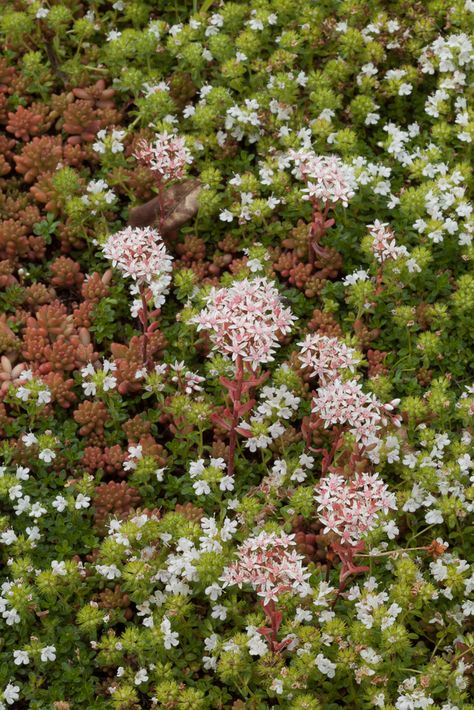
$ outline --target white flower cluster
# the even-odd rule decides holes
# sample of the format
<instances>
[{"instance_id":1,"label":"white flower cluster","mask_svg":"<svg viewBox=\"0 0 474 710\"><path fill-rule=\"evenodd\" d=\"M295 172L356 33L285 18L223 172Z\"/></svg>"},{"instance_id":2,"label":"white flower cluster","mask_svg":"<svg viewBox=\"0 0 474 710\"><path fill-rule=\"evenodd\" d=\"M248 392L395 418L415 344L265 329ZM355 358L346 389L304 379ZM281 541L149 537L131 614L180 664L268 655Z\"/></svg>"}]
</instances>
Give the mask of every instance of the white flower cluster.
<instances>
[{"instance_id":1,"label":"white flower cluster","mask_svg":"<svg viewBox=\"0 0 474 710\"><path fill-rule=\"evenodd\" d=\"M290 420L299 408L300 398L290 391L285 384L278 387L264 386L260 393L260 401L256 408L256 413L251 416L249 422L242 421L238 431L246 437L245 446L252 452L262 449L266 449L271 443L285 432L285 427L280 420Z\"/></svg>"},{"instance_id":2,"label":"white flower cluster","mask_svg":"<svg viewBox=\"0 0 474 710\"><path fill-rule=\"evenodd\" d=\"M388 605L384 604L389 600L389 595L387 591L377 591L379 584L374 577L371 577L364 582L362 591L357 585L351 587L347 594L347 598L352 601L356 601L355 606L357 619L368 629L372 629L376 623L382 631L391 627L395 622L402 609L398 604L394 602Z\"/></svg>"},{"instance_id":3,"label":"white flower cluster","mask_svg":"<svg viewBox=\"0 0 474 710\"><path fill-rule=\"evenodd\" d=\"M126 135L126 131L122 130L112 129L110 136L105 128L97 132L97 141L92 146L93 150L98 153L105 154L109 149L112 154L122 153L124 149L123 141Z\"/></svg>"},{"instance_id":4,"label":"white flower cluster","mask_svg":"<svg viewBox=\"0 0 474 710\"><path fill-rule=\"evenodd\" d=\"M22 371L18 378L21 384L15 389L15 396L24 403L34 403L37 407L41 407L51 402L51 391L43 384L41 380L34 378L32 370L28 369Z\"/></svg>"},{"instance_id":5,"label":"white flower cluster","mask_svg":"<svg viewBox=\"0 0 474 710\"><path fill-rule=\"evenodd\" d=\"M193 481L193 488L197 496L209 495L212 489L218 489L223 492L228 491L233 491L234 487L234 478L225 473L227 467L223 458L210 458L209 464L206 467L204 458L190 463L189 469L190 477Z\"/></svg>"},{"instance_id":6,"label":"white flower cluster","mask_svg":"<svg viewBox=\"0 0 474 710\"><path fill-rule=\"evenodd\" d=\"M466 198L466 188L462 185L465 177L458 171L454 171L451 175L442 177L433 182L425 195L425 207L428 219L418 218L412 226L421 234L426 234L433 243L442 243L446 235L457 235L459 246L471 245L474 226L472 219L472 206Z\"/></svg>"},{"instance_id":7,"label":"white flower cluster","mask_svg":"<svg viewBox=\"0 0 474 710\"><path fill-rule=\"evenodd\" d=\"M256 99L245 99L243 107L236 104L226 110L225 124L225 128L234 139L240 141L247 137L249 143L256 143L263 134L263 130L260 128L261 122L258 112L260 105Z\"/></svg>"},{"instance_id":8,"label":"white flower cluster","mask_svg":"<svg viewBox=\"0 0 474 710\"><path fill-rule=\"evenodd\" d=\"M428 510L423 517L428 525L441 525L445 520L443 510L456 510L457 516L461 519L471 515L474 510L474 504L469 493L470 488L474 482L474 476L471 471L474 467L474 462L469 453L452 455L450 446L451 440L447 434L439 433L427 441L425 447L405 454L402 460L403 465L412 471L417 471L417 480L413 485L410 496L403 505L403 510L408 513L414 513L421 508ZM470 443L465 443L466 451ZM471 441L469 435L465 442Z\"/></svg>"},{"instance_id":9,"label":"white flower cluster","mask_svg":"<svg viewBox=\"0 0 474 710\"><path fill-rule=\"evenodd\" d=\"M81 201L85 204L93 215L97 214L97 211L106 209L108 205L113 204L116 199L116 195L104 179L88 181L87 189L87 193L81 197Z\"/></svg>"},{"instance_id":10,"label":"white flower cluster","mask_svg":"<svg viewBox=\"0 0 474 710\"><path fill-rule=\"evenodd\" d=\"M86 396L96 396L98 391L100 394L116 389L117 381L116 377L111 374L117 370L116 364L110 361L105 359L102 368L96 370L93 364L89 362L85 367L81 369L81 374L84 381L82 387Z\"/></svg>"}]
</instances>

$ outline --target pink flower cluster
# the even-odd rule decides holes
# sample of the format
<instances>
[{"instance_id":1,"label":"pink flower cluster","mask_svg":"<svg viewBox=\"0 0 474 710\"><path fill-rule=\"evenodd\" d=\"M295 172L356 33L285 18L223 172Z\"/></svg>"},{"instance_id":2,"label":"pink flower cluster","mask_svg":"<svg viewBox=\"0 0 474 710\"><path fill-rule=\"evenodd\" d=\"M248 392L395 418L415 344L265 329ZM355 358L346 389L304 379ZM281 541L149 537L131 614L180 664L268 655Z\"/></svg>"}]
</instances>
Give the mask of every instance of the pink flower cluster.
<instances>
[{"instance_id":1,"label":"pink flower cluster","mask_svg":"<svg viewBox=\"0 0 474 710\"><path fill-rule=\"evenodd\" d=\"M325 204L335 205L339 201L346 207L349 201L354 195L357 188L357 183L353 169L342 161L339 157L334 155L324 156L318 156L313 151L297 150L289 150L289 156L296 166L293 172L297 178L306 181L306 187L302 192L306 194L305 199L316 199Z\"/></svg>"},{"instance_id":2,"label":"pink flower cluster","mask_svg":"<svg viewBox=\"0 0 474 710\"><path fill-rule=\"evenodd\" d=\"M390 260L395 260L402 256L409 256L408 250L403 246L397 246L394 233L387 223L383 223L377 220L372 225L368 225L369 233L373 240L371 247L376 260L380 263Z\"/></svg>"},{"instance_id":3,"label":"pink flower cluster","mask_svg":"<svg viewBox=\"0 0 474 710\"><path fill-rule=\"evenodd\" d=\"M379 441L377 432L388 423L389 414L399 402L398 399L386 404L380 403L374 394L363 392L361 385L355 380L343 381L336 377L318 389L312 403L313 405L312 411L325 423L326 428L336 424L348 425L355 438L365 446L369 446ZM396 417L390 416L391 421L397 425L398 421Z\"/></svg>"},{"instance_id":4,"label":"pink flower cluster","mask_svg":"<svg viewBox=\"0 0 474 710\"><path fill-rule=\"evenodd\" d=\"M310 590L306 581L310 575L302 566L303 557L294 550L289 550L294 544L294 535L287 535L282 530L281 534L262 532L258 536L249 538L238 548L238 561L228 566L220 579L224 582L224 586L237 585L241 589L243 584L250 584L259 596L263 598L263 605L278 601L279 596L283 593L292 591L302 596L306 595Z\"/></svg>"},{"instance_id":5,"label":"pink flower cluster","mask_svg":"<svg viewBox=\"0 0 474 710\"><path fill-rule=\"evenodd\" d=\"M134 155L139 161L148 166L160 182L178 180L184 177L186 165L192 163L193 160L189 149L185 146L185 138L165 132L157 135L153 143L150 143L144 140L139 143L137 151Z\"/></svg>"},{"instance_id":6,"label":"pink flower cluster","mask_svg":"<svg viewBox=\"0 0 474 710\"><path fill-rule=\"evenodd\" d=\"M254 369L260 364L272 361L274 351L278 343L279 335L288 334L295 319L290 309L283 306L278 292L273 283L264 278L258 278L253 280L244 279L235 283L229 288L212 289L208 297L208 306L190 321L198 325L198 330L209 330L216 349L223 355L230 355L235 362L238 358L251 364Z\"/></svg>"},{"instance_id":7,"label":"pink flower cluster","mask_svg":"<svg viewBox=\"0 0 474 710\"><path fill-rule=\"evenodd\" d=\"M169 255L158 231L150 227L126 227L125 229L110 236L103 246L103 252L106 258L110 259L114 267L118 268L125 277L131 278L139 284L150 283L158 274L169 273L172 269L172 257Z\"/></svg>"},{"instance_id":8,"label":"pink flower cluster","mask_svg":"<svg viewBox=\"0 0 474 710\"><path fill-rule=\"evenodd\" d=\"M324 525L324 533L331 531L340 536L342 544L357 545L362 535L375 527L380 512L387 513L390 509L397 510L395 495L389 492L386 484L375 474L362 473L357 475L353 480L347 481L340 475L332 474L322 479L316 487L316 493L315 498L318 503L319 518Z\"/></svg>"},{"instance_id":9,"label":"pink flower cluster","mask_svg":"<svg viewBox=\"0 0 474 710\"><path fill-rule=\"evenodd\" d=\"M299 358L305 368L309 368L313 377L318 377L323 385L324 384L335 378L340 370L347 369L353 372L359 361L356 351L337 338L313 334L308 334L303 342L297 344L301 347L301 353Z\"/></svg>"},{"instance_id":10,"label":"pink flower cluster","mask_svg":"<svg viewBox=\"0 0 474 710\"><path fill-rule=\"evenodd\" d=\"M129 290L133 296L142 292L145 287L149 287L152 294L155 307L159 308L163 304L171 282L172 258L168 253L158 231L150 227L126 227L125 229L109 237L103 246L103 252L105 257L111 260L114 267L118 268L125 277L133 278L134 283ZM131 310L132 316L137 317L144 304L140 297L132 301Z\"/></svg>"}]
</instances>

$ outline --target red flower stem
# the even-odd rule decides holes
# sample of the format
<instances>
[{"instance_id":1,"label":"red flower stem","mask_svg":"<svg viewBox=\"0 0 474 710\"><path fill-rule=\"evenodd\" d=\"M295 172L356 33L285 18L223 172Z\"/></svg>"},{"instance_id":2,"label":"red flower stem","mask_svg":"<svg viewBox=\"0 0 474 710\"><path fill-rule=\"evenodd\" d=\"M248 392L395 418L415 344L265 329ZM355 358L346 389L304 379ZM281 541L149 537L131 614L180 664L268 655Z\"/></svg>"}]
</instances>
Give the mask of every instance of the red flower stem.
<instances>
[{"instance_id":1,"label":"red flower stem","mask_svg":"<svg viewBox=\"0 0 474 710\"><path fill-rule=\"evenodd\" d=\"M262 601L263 609L266 615L269 619L271 624L271 635L268 639L270 648L273 654L277 649L279 624L278 617L275 603L273 600L266 604Z\"/></svg>"},{"instance_id":2,"label":"red flower stem","mask_svg":"<svg viewBox=\"0 0 474 710\"><path fill-rule=\"evenodd\" d=\"M313 216L308 243L308 260L311 265L314 265L315 259L315 245L319 244L320 240L325 234L327 230L325 226L328 213L332 206L330 203L325 204L324 210L321 209L321 205L318 200L313 200Z\"/></svg>"},{"instance_id":3,"label":"red flower stem","mask_svg":"<svg viewBox=\"0 0 474 710\"><path fill-rule=\"evenodd\" d=\"M339 426L337 435L332 445L331 451L323 458L321 474L324 475L333 461L336 454L342 441L343 437L343 428Z\"/></svg>"},{"instance_id":4,"label":"red flower stem","mask_svg":"<svg viewBox=\"0 0 474 710\"><path fill-rule=\"evenodd\" d=\"M235 451L237 439L237 433L236 428L239 421L239 406L242 392L244 373L242 357L238 355L236 362L236 368L235 379L237 386L235 392L231 397L233 408L230 432L229 437L228 475L234 475L235 463Z\"/></svg>"}]
</instances>

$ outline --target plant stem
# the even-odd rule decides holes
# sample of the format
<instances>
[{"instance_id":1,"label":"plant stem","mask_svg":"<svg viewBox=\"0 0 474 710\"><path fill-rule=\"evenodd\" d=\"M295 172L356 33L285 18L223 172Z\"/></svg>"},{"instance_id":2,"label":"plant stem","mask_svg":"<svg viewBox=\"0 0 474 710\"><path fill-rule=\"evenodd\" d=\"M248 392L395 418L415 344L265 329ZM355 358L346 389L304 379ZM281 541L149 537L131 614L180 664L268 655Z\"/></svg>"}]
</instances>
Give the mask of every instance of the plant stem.
<instances>
[{"instance_id":1,"label":"plant stem","mask_svg":"<svg viewBox=\"0 0 474 710\"><path fill-rule=\"evenodd\" d=\"M419 551L424 551L428 548L425 546L420 547L402 548L396 550L392 550L379 553L375 555L357 553L353 556L368 558L387 556L393 555L397 555L404 552Z\"/></svg>"}]
</instances>

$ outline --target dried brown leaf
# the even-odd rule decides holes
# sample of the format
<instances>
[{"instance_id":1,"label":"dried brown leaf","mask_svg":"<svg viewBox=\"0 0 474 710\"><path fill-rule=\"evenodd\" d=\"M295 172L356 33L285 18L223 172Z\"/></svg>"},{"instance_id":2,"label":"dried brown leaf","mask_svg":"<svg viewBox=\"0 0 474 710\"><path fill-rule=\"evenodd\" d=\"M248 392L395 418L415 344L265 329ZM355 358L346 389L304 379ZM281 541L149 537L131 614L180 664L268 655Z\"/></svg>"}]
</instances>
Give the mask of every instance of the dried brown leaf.
<instances>
[{"instance_id":1,"label":"dried brown leaf","mask_svg":"<svg viewBox=\"0 0 474 710\"><path fill-rule=\"evenodd\" d=\"M162 236L169 235L194 217L198 210L198 196L202 188L200 181L196 179L191 179L184 182L173 185L165 191L165 218L162 230ZM157 226L159 221L159 199L155 197L146 203L131 210L129 217L129 225L134 227Z\"/></svg>"}]
</instances>

